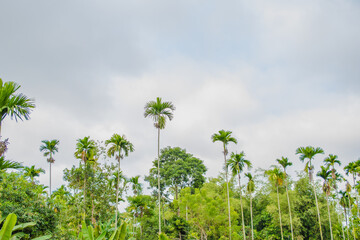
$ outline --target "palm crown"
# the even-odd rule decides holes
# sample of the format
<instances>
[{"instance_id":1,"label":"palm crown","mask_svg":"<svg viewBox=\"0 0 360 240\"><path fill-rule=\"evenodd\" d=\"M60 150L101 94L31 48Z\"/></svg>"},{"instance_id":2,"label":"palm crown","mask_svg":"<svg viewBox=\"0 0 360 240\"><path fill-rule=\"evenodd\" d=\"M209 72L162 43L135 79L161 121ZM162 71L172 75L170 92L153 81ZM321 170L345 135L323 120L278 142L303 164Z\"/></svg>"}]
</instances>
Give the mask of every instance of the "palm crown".
<instances>
[{"instance_id":1,"label":"palm crown","mask_svg":"<svg viewBox=\"0 0 360 240\"><path fill-rule=\"evenodd\" d=\"M128 156L129 152L133 152L134 151L134 147L133 144L126 139L125 135L113 134L113 135L110 139L105 141L105 145L107 146L110 145L110 146L107 152L108 156L111 157L117 154L118 152L118 156L116 156L117 160L120 161L124 156L120 154L122 153L126 156Z\"/></svg>"},{"instance_id":2,"label":"palm crown","mask_svg":"<svg viewBox=\"0 0 360 240\"><path fill-rule=\"evenodd\" d=\"M251 173L247 173L245 175L248 179L247 190L250 194L251 193L255 190L255 185L253 177Z\"/></svg>"},{"instance_id":3,"label":"palm crown","mask_svg":"<svg viewBox=\"0 0 360 240\"><path fill-rule=\"evenodd\" d=\"M95 141L90 139L90 137L88 136L81 139L77 139L75 156L76 158L80 159L85 162L88 160L89 155L91 151L95 151L96 147Z\"/></svg>"},{"instance_id":4,"label":"palm crown","mask_svg":"<svg viewBox=\"0 0 360 240\"><path fill-rule=\"evenodd\" d=\"M267 170L265 171L265 175L267 175L270 181L275 183L277 186L281 186L283 184L285 177L285 173L281 171L278 167L275 166L273 169Z\"/></svg>"},{"instance_id":5,"label":"palm crown","mask_svg":"<svg viewBox=\"0 0 360 240\"><path fill-rule=\"evenodd\" d=\"M329 181L331 178L331 171L329 170L329 166L323 167L325 166L321 166L321 172L320 170L317 174L317 176L321 177L324 181L323 188L324 194L325 192L328 196L330 193L330 186Z\"/></svg>"},{"instance_id":6,"label":"palm crown","mask_svg":"<svg viewBox=\"0 0 360 240\"><path fill-rule=\"evenodd\" d=\"M277 162L283 167L284 171L285 172L286 172L286 168L289 166L292 166L292 162L289 161L288 158L285 157L281 157L281 159L276 159Z\"/></svg>"},{"instance_id":7,"label":"palm crown","mask_svg":"<svg viewBox=\"0 0 360 240\"><path fill-rule=\"evenodd\" d=\"M237 144L237 140L233 137L231 136L232 132L231 131L219 130L219 132L212 135L212 137L211 137L213 142L219 141L223 143L224 147L224 154L227 155L227 147L228 143L232 142L236 144Z\"/></svg>"},{"instance_id":8,"label":"palm crown","mask_svg":"<svg viewBox=\"0 0 360 240\"><path fill-rule=\"evenodd\" d=\"M337 155L329 154L329 156L324 159L324 161L327 165L332 167L332 178L334 179L336 178L335 173L335 164L341 165L341 163L338 159L338 156Z\"/></svg>"},{"instance_id":9,"label":"palm crown","mask_svg":"<svg viewBox=\"0 0 360 240\"><path fill-rule=\"evenodd\" d=\"M40 176L40 173L45 173L44 169L40 168L36 169L34 165L30 167L26 167L22 170L24 170L24 176L29 177L33 182L34 180L34 178Z\"/></svg>"},{"instance_id":10,"label":"palm crown","mask_svg":"<svg viewBox=\"0 0 360 240\"><path fill-rule=\"evenodd\" d=\"M17 121L17 119L23 120L24 119L28 120L31 110L35 107L34 100L30 99L23 94L22 93L16 94L16 92L20 87L20 85L14 82L3 82L0 77L0 123L8 115L13 118Z\"/></svg>"},{"instance_id":11,"label":"palm crown","mask_svg":"<svg viewBox=\"0 0 360 240\"><path fill-rule=\"evenodd\" d=\"M227 163L227 167L230 167L231 171L232 171L233 175L240 174L244 169L247 165L248 170L252 165L250 161L245 159L245 154L243 151L240 153L231 153L230 159L229 159Z\"/></svg>"},{"instance_id":12,"label":"palm crown","mask_svg":"<svg viewBox=\"0 0 360 240\"><path fill-rule=\"evenodd\" d=\"M173 118L173 111L175 110L175 106L170 102L162 102L162 99L159 97L157 97L156 101L150 101L144 106L145 110L144 117L151 117L154 121L154 126L159 129L164 129L166 124L166 119L172 120Z\"/></svg>"},{"instance_id":13,"label":"palm crown","mask_svg":"<svg viewBox=\"0 0 360 240\"><path fill-rule=\"evenodd\" d=\"M53 154L55 154L55 152L58 152L58 148L57 145L59 144L59 140L53 139L55 140L48 141L50 140L44 140L41 142L44 144L40 146L40 151L45 153L43 155L46 157L50 155L49 159L48 157L48 162L53 163L54 161L54 159L52 157Z\"/></svg>"},{"instance_id":14,"label":"palm crown","mask_svg":"<svg viewBox=\"0 0 360 240\"><path fill-rule=\"evenodd\" d=\"M296 149L296 154L301 154L299 158L303 163L305 159L306 159L310 160L306 163L305 168L305 170L308 174L309 172L309 178L311 182L312 179L311 170L313 170L313 165L312 167L311 161L317 153L318 154L324 154L324 150L323 149L319 147L315 148L311 146L306 146L308 147L300 147Z\"/></svg>"}]
</instances>

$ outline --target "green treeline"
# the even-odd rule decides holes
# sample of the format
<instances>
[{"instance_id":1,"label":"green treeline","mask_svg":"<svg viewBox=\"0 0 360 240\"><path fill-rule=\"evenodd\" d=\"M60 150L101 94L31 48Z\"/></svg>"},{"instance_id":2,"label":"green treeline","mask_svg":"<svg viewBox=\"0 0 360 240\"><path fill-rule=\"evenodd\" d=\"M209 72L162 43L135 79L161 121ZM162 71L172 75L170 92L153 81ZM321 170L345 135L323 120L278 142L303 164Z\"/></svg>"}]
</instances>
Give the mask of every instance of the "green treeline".
<instances>
[{"instance_id":1,"label":"green treeline","mask_svg":"<svg viewBox=\"0 0 360 240\"><path fill-rule=\"evenodd\" d=\"M160 147L160 136L168 121L172 120L175 107L171 102L163 102L160 97L145 104L144 117L152 118L157 135L157 145L158 155L153 158L152 167L146 176L128 176L121 168L134 151L142 151L131 143L131 137L115 133L104 142L93 139L89 136L78 139L74 148L75 165L63 170L63 178L66 184L55 190L51 188L52 178L51 168L56 162L56 153L61 150L59 140L43 140L35 151L41 151L49 165L50 185L45 187L36 180L46 170L32 166L24 166L17 161L7 160L6 156L9 140L0 139L0 239L82 239L138 240L171 239L191 240L260 239L342 239L347 240L360 239L360 223L358 203L360 183L357 179L360 174L360 159L350 163L343 168L348 178L339 173L341 162L335 154L325 155L323 148L310 146L294 149L295 156L304 164L304 169L298 169L297 177L286 174L293 164L285 157L278 157L269 169L253 169L251 159L247 159L245 152L229 152L228 146L237 144L237 140L230 131L221 130L213 134L209 133L209 139L222 154L223 169L219 169L219 176L211 178L205 178L207 169L202 159L180 147ZM12 82L3 82L0 78L0 107L1 111L0 132L2 120L8 116L15 119L28 120L31 112L35 107L34 101L23 94L16 93L20 86ZM320 169L315 169L312 162L322 156L324 160Z\"/></svg>"}]
</instances>

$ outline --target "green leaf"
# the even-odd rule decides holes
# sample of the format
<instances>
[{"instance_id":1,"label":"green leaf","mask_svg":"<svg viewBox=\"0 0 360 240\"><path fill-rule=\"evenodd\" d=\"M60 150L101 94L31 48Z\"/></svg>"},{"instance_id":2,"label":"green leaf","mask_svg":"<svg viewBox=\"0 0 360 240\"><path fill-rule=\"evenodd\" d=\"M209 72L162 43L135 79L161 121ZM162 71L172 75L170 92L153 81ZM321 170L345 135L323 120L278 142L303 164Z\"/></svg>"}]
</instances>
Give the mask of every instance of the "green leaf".
<instances>
[{"instance_id":1,"label":"green leaf","mask_svg":"<svg viewBox=\"0 0 360 240\"><path fill-rule=\"evenodd\" d=\"M12 213L7 216L3 226L2 227L0 231L0 239L3 240L10 240L12 232L17 220L17 216L13 213Z\"/></svg>"},{"instance_id":2,"label":"green leaf","mask_svg":"<svg viewBox=\"0 0 360 240\"><path fill-rule=\"evenodd\" d=\"M13 228L13 231L22 230L28 227L31 227L36 225L36 223L34 222L28 222L30 223L25 223L17 225Z\"/></svg>"},{"instance_id":3,"label":"green leaf","mask_svg":"<svg viewBox=\"0 0 360 240\"><path fill-rule=\"evenodd\" d=\"M51 235L45 235L47 236L43 236L32 239L33 240L46 240L51 238L53 236Z\"/></svg>"},{"instance_id":4,"label":"green leaf","mask_svg":"<svg viewBox=\"0 0 360 240\"><path fill-rule=\"evenodd\" d=\"M119 235L117 239L115 240L125 240L125 238L127 231L126 233L127 228L127 224L126 222L122 222L124 223L119 227L118 231L119 229Z\"/></svg>"}]
</instances>

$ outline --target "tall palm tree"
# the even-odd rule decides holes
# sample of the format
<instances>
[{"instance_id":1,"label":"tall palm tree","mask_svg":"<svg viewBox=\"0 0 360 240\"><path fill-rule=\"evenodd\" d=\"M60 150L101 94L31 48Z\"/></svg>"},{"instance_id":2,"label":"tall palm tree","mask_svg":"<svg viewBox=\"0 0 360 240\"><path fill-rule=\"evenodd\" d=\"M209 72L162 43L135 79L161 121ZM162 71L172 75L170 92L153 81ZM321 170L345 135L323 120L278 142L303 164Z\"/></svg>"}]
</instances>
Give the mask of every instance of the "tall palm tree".
<instances>
[{"instance_id":1,"label":"tall palm tree","mask_svg":"<svg viewBox=\"0 0 360 240\"><path fill-rule=\"evenodd\" d=\"M346 166L344 168L346 175L352 174L353 178L353 186L355 189L356 181L356 176L359 175L360 175L360 159L355 162L351 162ZM358 207L359 205L358 202L358 198L355 190L356 203L357 205ZM358 216L359 214L359 206L357 214Z\"/></svg>"},{"instance_id":2,"label":"tall palm tree","mask_svg":"<svg viewBox=\"0 0 360 240\"><path fill-rule=\"evenodd\" d=\"M46 162L48 162L50 166L50 170L49 193L49 197L51 194L51 164L55 162L53 156L58 150L59 140L53 139L55 140L42 140L42 144L43 143L40 147L40 152L44 152L43 156L48 157Z\"/></svg>"},{"instance_id":3,"label":"tall palm tree","mask_svg":"<svg viewBox=\"0 0 360 240\"><path fill-rule=\"evenodd\" d=\"M35 177L39 177L40 175L40 173L45 173L45 170L41 168L35 168L35 165L34 165L30 167L26 167L22 170L24 171L24 175L25 177L29 177L32 183L35 183L34 179Z\"/></svg>"},{"instance_id":4,"label":"tall palm tree","mask_svg":"<svg viewBox=\"0 0 360 240\"><path fill-rule=\"evenodd\" d=\"M332 178L335 179L336 177L335 172L336 174L335 165L336 164L338 164L340 167L341 163L340 160L339 160L337 155L329 154L329 156L324 159L324 162L329 166L331 166L332 170L331 168L332 174Z\"/></svg>"},{"instance_id":5,"label":"tall palm tree","mask_svg":"<svg viewBox=\"0 0 360 240\"><path fill-rule=\"evenodd\" d=\"M321 166L321 172L320 170L317 174L317 176L321 177L324 181L323 186L323 190L326 196L328 212L329 222L330 230L331 240L333 240L332 226L331 222L331 218L330 211L329 202L328 198L331 193L331 186L329 182L330 176L332 175L332 171L329 170L329 164L327 167Z\"/></svg>"},{"instance_id":6,"label":"tall palm tree","mask_svg":"<svg viewBox=\"0 0 360 240\"><path fill-rule=\"evenodd\" d=\"M93 153L97 151L97 148L94 140L91 140L89 136L88 136L81 139L77 139L76 148L74 155L77 159L80 159L83 163L84 161L84 184L83 188L84 198L84 213L83 217L85 222L86 216L86 179L87 181L86 171L87 163L89 159L89 155L94 155Z\"/></svg>"},{"instance_id":7,"label":"tall palm tree","mask_svg":"<svg viewBox=\"0 0 360 240\"><path fill-rule=\"evenodd\" d=\"M158 191L159 213L159 236L161 233L161 204L160 183L160 130L165 128L166 124L166 120L168 119L171 121L173 118L173 111L175 110L175 106L170 102L162 102L162 99L159 97L157 97L156 101L151 101L147 102L144 108L145 110L144 116L145 118L149 117L153 119L155 128L158 130Z\"/></svg>"},{"instance_id":8,"label":"tall palm tree","mask_svg":"<svg viewBox=\"0 0 360 240\"><path fill-rule=\"evenodd\" d=\"M230 204L229 191L228 176L228 172L227 161L226 157L228 153L228 151L227 147L230 142L237 144L237 140L233 137L231 136L232 132L231 131L219 130L218 133L213 134L212 137L211 136L213 142L219 141L223 143L223 150L225 165L226 182L227 186L227 192L228 210L229 230L229 239L231 240L231 223Z\"/></svg>"},{"instance_id":9,"label":"tall palm tree","mask_svg":"<svg viewBox=\"0 0 360 240\"><path fill-rule=\"evenodd\" d=\"M250 205L251 221L251 227L252 235L251 233L252 239L253 240L254 240L253 222L253 218L252 205L252 193L253 193L255 189L255 185L252 174L250 173L246 173L245 175L248 179L247 190L250 196Z\"/></svg>"},{"instance_id":10,"label":"tall palm tree","mask_svg":"<svg viewBox=\"0 0 360 240\"><path fill-rule=\"evenodd\" d=\"M345 218L347 230L347 235L349 240L350 239L349 234L349 230L347 214L346 208L350 208L350 204L349 203L351 198L347 191L339 191L340 197L340 202L339 202L342 207L343 207Z\"/></svg>"},{"instance_id":11,"label":"tall palm tree","mask_svg":"<svg viewBox=\"0 0 360 240\"><path fill-rule=\"evenodd\" d=\"M242 201L241 179L241 174L245 167L246 165L248 169L251 167L251 163L250 161L245 159L245 154L243 151L240 153L232 153L228 162L227 161L227 166L229 166L234 176L237 175L238 175L239 186L240 194L240 202L242 218L243 238L246 239L245 227L244 220L243 208Z\"/></svg>"},{"instance_id":12,"label":"tall palm tree","mask_svg":"<svg viewBox=\"0 0 360 240\"><path fill-rule=\"evenodd\" d=\"M290 219L291 233L292 240L294 239L293 232L292 215L290 201L288 191L288 187L287 180L288 176L286 172L286 169L287 167L292 165L292 161L291 163L288 159L289 158L283 157L281 159L277 159L277 162L283 167L285 176L285 181L286 193L288 202L289 212Z\"/></svg>"},{"instance_id":13,"label":"tall palm tree","mask_svg":"<svg viewBox=\"0 0 360 240\"><path fill-rule=\"evenodd\" d=\"M132 189L135 196L141 194L142 190L142 186L140 182L139 181L140 175L136 175L138 176L132 177L130 178L129 182L132 183Z\"/></svg>"},{"instance_id":14,"label":"tall palm tree","mask_svg":"<svg viewBox=\"0 0 360 240\"><path fill-rule=\"evenodd\" d=\"M306 163L305 170L308 173L310 184L314 185L313 186L314 193L317 210L317 211L319 226L321 240L323 240L322 230L321 225L321 221L319 208L318 204L316 188L315 189L315 184L312 184L312 174L314 170L314 167L311 162L313 159L315 155L320 154L324 154L324 153L323 149L319 147L315 148L311 146L306 146L308 147L301 147L297 148L296 153L296 154L300 154L299 158L303 163L305 159L308 159L308 162Z\"/></svg>"},{"instance_id":15,"label":"tall palm tree","mask_svg":"<svg viewBox=\"0 0 360 240\"><path fill-rule=\"evenodd\" d=\"M282 227L281 212L279 196L279 186L282 186L283 183L285 178L285 173L281 171L278 167L275 166L273 169L266 170L265 173L268 177L270 181L275 183L277 191L278 209L279 213L279 217L281 234L281 239L283 240L283 232Z\"/></svg>"},{"instance_id":16,"label":"tall palm tree","mask_svg":"<svg viewBox=\"0 0 360 240\"><path fill-rule=\"evenodd\" d=\"M125 157L123 156L128 156L129 152L133 152L134 148L132 143L126 139L125 135L113 134L113 135L110 139L105 141L106 146L110 145L110 146L107 152L108 156L111 157L115 156L116 159L118 163L118 171L120 174L120 160ZM117 175L116 194L116 202L115 223L115 228L117 228L117 222L118 206L119 186L119 174Z\"/></svg>"},{"instance_id":17,"label":"tall palm tree","mask_svg":"<svg viewBox=\"0 0 360 240\"><path fill-rule=\"evenodd\" d=\"M21 93L16 93L21 86L14 82L8 81L10 82L4 82L0 77L0 138L1 136L1 132L2 122L8 114L13 120L13 118L17 121L18 119L23 120L23 119L28 120L30 117L30 113L33 108L35 108L34 100L29 98L25 95Z\"/></svg>"}]
</instances>

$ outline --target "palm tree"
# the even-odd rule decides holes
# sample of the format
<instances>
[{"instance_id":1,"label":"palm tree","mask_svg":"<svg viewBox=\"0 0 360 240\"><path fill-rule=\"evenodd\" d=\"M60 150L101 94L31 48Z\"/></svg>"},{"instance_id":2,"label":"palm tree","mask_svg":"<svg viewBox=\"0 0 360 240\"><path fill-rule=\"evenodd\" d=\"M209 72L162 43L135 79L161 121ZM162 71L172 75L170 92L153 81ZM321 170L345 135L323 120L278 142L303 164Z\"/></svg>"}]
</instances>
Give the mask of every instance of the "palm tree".
<instances>
[{"instance_id":1,"label":"palm tree","mask_svg":"<svg viewBox=\"0 0 360 240\"><path fill-rule=\"evenodd\" d=\"M346 175L352 174L353 178L353 186L355 189L356 181L356 176L359 175L360 175L360 159L355 162L351 162L346 166L344 168ZM355 190L356 203L357 205L358 207L359 205L358 202L358 198ZM357 214L358 216L359 214L359 206Z\"/></svg>"},{"instance_id":2,"label":"palm tree","mask_svg":"<svg viewBox=\"0 0 360 240\"><path fill-rule=\"evenodd\" d=\"M58 152L58 148L59 140L53 139L55 140L48 141L50 140L44 140L42 141L43 145L40 146L40 152L44 152L44 154L42 154L46 157L49 156L49 158L47 158L47 162L49 162L50 168L50 175L49 197L51 194L51 164L55 162L55 161L52 156L56 153L54 152Z\"/></svg>"},{"instance_id":3,"label":"palm tree","mask_svg":"<svg viewBox=\"0 0 360 240\"><path fill-rule=\"evenodd\" d=\"M340 197L341 195L340 200L339 204L340 202L340 204L343 208L346 222L347 230L348 239L350 239L349 236L349 228L347 218L347 213L346 208L350 208L349 203L351 201L350 198L351 198L348 193L349 192L343 191L339 191Z\"/></svg>"},{"instance_id":4,"label":"palm tree","mask_svg":"<svg viewBox=\"0 0 360 240\"><path fill-rule=\"evenodd\" d=\"M287 176L286 169L287 167L292 165L292 162L289 162L288 158L284 157L280 158L282 159L277 159L277 162L283 167L285 176L285 181L286 193L288 202L289 212L290 219L291 233L292 240L294 239L293 232L292 215L290 201L288 191Z\"/></svg>"},{"instance_id":5,"label":"palm tree","mask_svg":"<svg viewBox=\"0 0 360 240\"><path fill-rule=\"evenodd\" d=\"M133 152L134 150L133 144L126 139L125 135L113 134L113 135L110 139L105 141L106 146L110 145L110 146L107 152L108 156L111 157L115 156L115 157L118 162L118 171L120 174L120 160L125 157L123 156L128 156L129 152ZM117 220L118 206L119 186L119 173L117 177L116 192L116 202L115 223L115 228L117 228Z\"/></svg>"},{"instance_id":6,"label":"palm tree","mask_svg":"<svg viewBox=\"0 0 360 240\"><path fill-rule=\"evenodd\" d=\"M158 190L159 212L159 236L161 233L161 206L160 183L160 162L159 164L160 158L160 130L165 128L166 124L166 120L168 119L171 121L173 118L173 111L175 110L175 106L170 102L162 102L162 99L159 97L157 97L156 101L150 101L145 105L145 109L144 118L149 117L153 119L155 128L157 128L158 132Z\"/></svg>"},{"instance_id":7,"label":"palm tree","mask_svg":"<svg viewBox=\"0 0 360 240\"><path fill-rule=\"evenodd\" d=\"M273 169L267 170L265 172L266 175L268 175L270 181L275 183L277 191L278 207L279 212L279 216L281 235L281 239L283 240L283 233L282 226L281 213L279 196L279 192L278 188L283 184L285 177L285 173L281 171L278 167L275 166Z\"/></svg>"},{"instance_id":8,"label":"palm tree","mask_svg":"<svg viewBox=\"0 0 360 240\"><path fill-rule=\"evenodd\" d=\"M340 167L341 163L339 159L338 161L338 157L337 155L329 154L329 156L324 159L324 161L327 165L332 167L332 178L334 179L336 178L335 174L336 172L335 168L335 164L338 164Z\"/></svg>"},{"instance_id":9,"label":"palm tree","mask_svg":"<svg viewBox=\"0 0 360 240\"><path fill-rule=\"evenodd\" d=\"M231 136L232 132L230 131L220 130L219 132L212 135L212 137L211 137L213 142L219 141L223 143L223 151L225 163L226 182L227 186L227 193L228 209L229 229L229 239L231 240L231 224L230 205L229 191L228 176L228 172L227 161L226 157L228 153L227 145L231 142L237 144L237 140L233 137Z\"/></svg>"},{"instance_id":10,"label":"palm tree","mask_svg":"<svg viewBox=\"0 0 360 240\"><path fill-rule=\"evenodd\" d=\"M35 177L39 177L40 175L40 173L45 173L45 170L41 168L36 169L35 166L36 165L34 165L30 167L26 167L22 170L24 170L24 175L25 177L29 177L30 178L32 183L34 184L35 183L34 179Z\"/></svg>"},{"instance_id":11,"label":"palm tree","mask_svg":"<svg viewBox=\"0 0 360 240\"><path fill-rule=\"evenodd\" d=\"M329 181L331 174L332 176L332 171L329 170L329 164L327 167L321 166L321 172L320 170L317 174L317 176L321 177L324 181L323 186L323 190L326 195L327 205L328 210L329 222L330 230L331 240L333 240L332 226L331 222L331 218L330 211L329 202L328 198L331 193L331 187Z\"/></svg>"},{"instance_id":12,"label":"palm tree","mask_svg":"<svg viewBox=\"0 0 360 240\"><path fill-rule=\"evenodd\" d=\"M132 183L132 188L134 195L138 195L141 194L142 190L142 187L140 183L139 182L140 175L136 175L138 176L132 177L130 178L129 182Z\"/></svg>"},{"instance_id":13,"label":"palm tree","mask_svg":"<svg viewBox=\"0 0 360 240\"><path fill-rule=\"evenodd\" d=\"M16 93L21 86L14 82L8 81L10 82L4 82L0 77L0 138L1 136L1 132L2 122L6 116L10 115L11 119L15 118L16 122L18 119L23 120L23 119L28 120L30 117L30 113L33 108L35 108L34 100L29 98L21 93Z\"/></svg>"},{"instance_id":14,"label":"palm tree","mask_svg":"<svg viewBox=\"0 0 360 240\"><path fill-rule=\"evenodd\" d=\"M80 160L84 162L84 185L83 189L84 195L84 215L83 217L85 222L86 216L86 170L87 164L89 157L89 155L94 155L93 153L97 151L97 148L94 140L91 140L89 136L88 136L81 139L77 139L76 148L74 155L77 159L82 159Z\"/></svg>"},{"instance_id":15,"label":"palm tree","mask_svg":"<svg viewBox=\"0 0 360 240\"><path fill-rule=\"evenodd\" d=\"M300 147L296 150L296 154L301 154L299 158L303 163L305 159L308 159L308 162L306 163L305 170L308 173L310 184L312 183L312 174L314 169L314 167L311 163L311 162L316 154L322 154L324 153L323 149L319 147L315 148L311 146L306 146L308 147ZM321 221L319 208L318 204L316 188L315 189L315 184L312 184L314 192L316 205L317 209L318 218L320 234L321 240L323 240L322 230L321 225Z\"/></svg>"},{"instance_id":16,"label":"palm tree","mask_svg":"<svg viewBox=\"0 0 360 240\"><path fill-rule=\"evenodd\" d=\"M250 161L245 159L245 153L243 152L239 153L241 154L236 153L232 153L228 162L227 163L227 167L230 166L230 168L234 176L237 175L238 175L239 184L240 196L240 202L242 218L243 238L246 239L245 227L244 220L243 210L242 199L241 180L241 174L245 167L245 164L249 170L250 166L251 168L251 163Z\"/></svg>"},{"instance_id":17,"label":"palm tree","mask_svg":"<svg viewBox=\"0 0 360 240\"><path fill-rule=\"evenodd\" d=\"M245 175L248 179L247 190L250 196L250 208L251 218L251 222L252 240L254 240L253 222L253 218L252 205L252 193L253 193L255 189L255 185L252 174L250 173L246 173Z\"/></svg>"}]
</instances>

